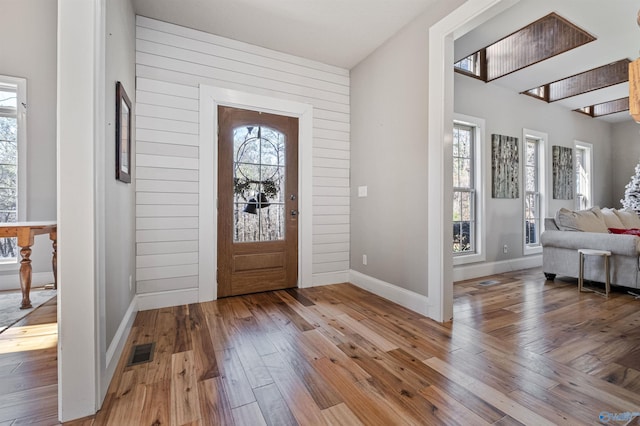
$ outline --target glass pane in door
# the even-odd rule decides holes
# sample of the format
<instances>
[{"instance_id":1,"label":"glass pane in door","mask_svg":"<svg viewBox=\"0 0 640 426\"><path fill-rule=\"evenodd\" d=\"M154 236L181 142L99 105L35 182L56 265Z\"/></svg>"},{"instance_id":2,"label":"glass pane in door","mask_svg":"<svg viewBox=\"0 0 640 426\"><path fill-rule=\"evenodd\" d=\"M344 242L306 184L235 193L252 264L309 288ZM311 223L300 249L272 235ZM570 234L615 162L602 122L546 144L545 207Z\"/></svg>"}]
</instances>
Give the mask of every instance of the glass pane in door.
<instances>
[{"instance_id":1,"label":"glass pane in door","mask_svg":"<svg viewBox=\"0 0 640 426\"><path fill-rule=\"evenodd\" d=\"M249 242L283 240L285 235L285 135L274 129L257 125L234 128L234 229L234 242Z\"/></svg>"}]
</instances>

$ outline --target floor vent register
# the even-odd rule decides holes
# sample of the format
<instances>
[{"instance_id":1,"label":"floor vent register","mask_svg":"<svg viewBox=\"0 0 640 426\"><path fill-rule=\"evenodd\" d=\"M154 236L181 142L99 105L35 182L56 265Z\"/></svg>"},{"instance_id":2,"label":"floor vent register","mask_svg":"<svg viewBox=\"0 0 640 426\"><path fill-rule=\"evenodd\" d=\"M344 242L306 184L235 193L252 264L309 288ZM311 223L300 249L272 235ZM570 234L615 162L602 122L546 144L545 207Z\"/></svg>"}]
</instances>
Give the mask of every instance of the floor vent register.
<instances>
[{"instance_id":1,"label":"floor vent register","mask_svg":"<svg viewBox=\"0 0 640 426\"><path fill-rule=\"evenodd\" d=\"M127 366L131 366L149 362L153 360L153 355L155 347L155 343L150 343L137 345L133 347L128 361Z\"/></svg>"}]
</instances>

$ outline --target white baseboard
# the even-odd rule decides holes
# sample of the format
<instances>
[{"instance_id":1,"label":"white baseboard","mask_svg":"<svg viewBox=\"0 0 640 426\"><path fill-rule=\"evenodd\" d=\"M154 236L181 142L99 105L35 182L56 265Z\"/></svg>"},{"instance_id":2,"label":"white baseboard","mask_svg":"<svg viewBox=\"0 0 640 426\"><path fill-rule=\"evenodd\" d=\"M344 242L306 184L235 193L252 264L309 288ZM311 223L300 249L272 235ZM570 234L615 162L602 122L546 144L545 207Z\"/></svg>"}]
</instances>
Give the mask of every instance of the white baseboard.
<instances>
[{"instance_id":1,"label":"white baseboard","mask_svg":"<svg viewBox=\"0 0 640 426\"><path fill-rule=\"evenodd\" d=\"M311 286L321 286L335 284L344 283L349 281L349 271L340 271L342 272L321 273L313 274L313 282ZM307 286L301 286L304 287L309 287Z\"/></svg>"},{"instance_id":2,"label":"white baseboard","mask_svg":"<svg viewBox=\"0 0 640 426\"><path fill-rule=\"evenodd\" d=\"M470 264L454 266L453 273L453 278L454 282L477 278L496 274L542 266L542 254L501 261L491 262L486 262L475 264Z\"/></svg>"},{"instance_id":3,"label":"white baseboard","mask_svg":"<svg viewBox=\"0 0 640 426\"><path fill-rule=\"evenodd\" d=\"M18 272L14 273L16 274L2 275L0 281L0 291L11 290L20 290L20 277ZM53 273L51 272L39 272L35 273L32 273L32 281L31 288L40 287L54 282Z\"/></svg>"},{"instance_id":4,"label":"white baseboard","mask_svg":"<svg viewBox=\"0 0 640 426\"><path fill-rule=\"evenodd\" d=\"M369 276L353 270L349 270L349 282L361 288L398 304L406 308L428 317L429 305L428 297Z\"/></svg>"},{"instance_id":5,"label":"white baseboard","mask_svg":"<svg viewBox=\"0 0 640 426\"><path fill-rule=\"evenodd\" d=\"M199 289L194 288L188 289L140 294L136 295L137 304L138 310L142 311L161 308L195 303L199 303Z\"/></svg>"},{"instance_id":6,"label":"white baseboard","mask_svg":"<svg viewBox=\"0 0 640 426\"><path fill-rule=\"evenodd\" d=\"M105 378L104 382L107 387L111 381L114 374L123 350L129 335L138 310L137 307L137 299L134 297L129 306L113 338L111 343L108 347L106 353L106 365ZM106 394L107 389L103 389L103 394Z\"/></svg>"}]
</instances>

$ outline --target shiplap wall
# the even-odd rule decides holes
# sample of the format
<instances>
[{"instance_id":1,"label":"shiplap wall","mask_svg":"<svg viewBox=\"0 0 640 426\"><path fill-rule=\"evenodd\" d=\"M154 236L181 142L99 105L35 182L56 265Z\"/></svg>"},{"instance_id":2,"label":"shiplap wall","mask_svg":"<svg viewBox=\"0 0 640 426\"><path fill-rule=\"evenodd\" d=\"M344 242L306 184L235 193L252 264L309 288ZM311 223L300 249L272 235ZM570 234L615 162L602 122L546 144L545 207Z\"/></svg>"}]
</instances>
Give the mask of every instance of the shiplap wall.
<instances>
[{"instance_id":1,"label":"shiplap wall","mask_svg":"<svg viewBox=\"0 0 640 426\"><path fill-rule=\"evenodd\" d=\"M305 103L313 105L313 266L314 282L324 283L344 281L349 268L349 157L350 153L349 74L346 70L179 26L138 16L136 32L136 50L137 102L135 107L137 144L136 161L136 206L137 290L139 294L198 288L198 215L199 83Z\"/></svg>"}]
</instances>

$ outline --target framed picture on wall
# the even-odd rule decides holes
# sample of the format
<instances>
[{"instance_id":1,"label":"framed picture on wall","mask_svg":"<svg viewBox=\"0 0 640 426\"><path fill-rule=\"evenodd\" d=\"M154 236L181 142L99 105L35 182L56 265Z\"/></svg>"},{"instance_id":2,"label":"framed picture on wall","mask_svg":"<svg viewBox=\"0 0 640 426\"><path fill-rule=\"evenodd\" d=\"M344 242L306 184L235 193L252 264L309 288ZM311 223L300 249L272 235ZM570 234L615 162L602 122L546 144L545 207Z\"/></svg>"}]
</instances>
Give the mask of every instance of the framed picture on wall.
<instances>
[{"instance_id":1,"label":"framed picture on wall","mask_svg":"<svg viewBox=\"0 0 640 426\"><path fill-rule=\"evenodd\" d=\"M116 171L116 179L126 183L131 183L131 113L131 102L127 95L121 82L116 82L116 159L115 163Z\"/></svg>"},{"instance_id":2,"label":"framed picture on wall","mask_svg":"<svg viewBox=\"0 0 640 426\"><path fill-rule=\"evenodd\" d=\"M574 198L573 189L575 183L575 179L573 169L573 149L569 147L557 146L552 146L552 163L553 185L553 199L557 199L570 200Z\"/></svg>"},{"instance_id":3,"label":"framed picture on wall","mask_svg":"<svg viewBox=\"0 0 640 426\"><path fill-rule=\"evenodd\" d=\"M519 165L518 138L504 135L492 134L492 198L500 198L515 199L519 198Z\"/></svg>"}]
</instances>

